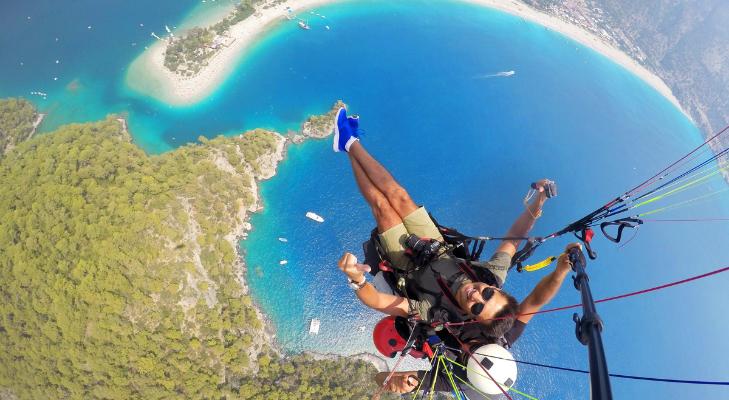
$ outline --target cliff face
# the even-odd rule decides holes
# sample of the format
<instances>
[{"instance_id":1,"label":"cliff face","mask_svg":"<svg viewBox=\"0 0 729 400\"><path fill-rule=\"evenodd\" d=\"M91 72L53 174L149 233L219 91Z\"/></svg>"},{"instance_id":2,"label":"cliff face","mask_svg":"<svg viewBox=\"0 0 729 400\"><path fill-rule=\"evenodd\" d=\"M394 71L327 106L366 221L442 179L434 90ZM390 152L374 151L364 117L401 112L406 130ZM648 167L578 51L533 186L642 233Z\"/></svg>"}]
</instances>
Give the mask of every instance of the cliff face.
<instances>
[{"instance_id":1,"label":"cliff face","mask_svg":"<svg viewBox=\"0 0 729 400\"><path fill-rule=\"evenodd\" d=\"M725 0L705 0L697 1L675 0L652 0L632 1L610 0L524 0L525 3L581 26L621 49L653 71L667 83L686 110L707 136L729 125L729 41L729 3ZM729 135L725 135L720 142L714 143L712 147L716 150L729 145Z\"/></svg>"}]
</instances>

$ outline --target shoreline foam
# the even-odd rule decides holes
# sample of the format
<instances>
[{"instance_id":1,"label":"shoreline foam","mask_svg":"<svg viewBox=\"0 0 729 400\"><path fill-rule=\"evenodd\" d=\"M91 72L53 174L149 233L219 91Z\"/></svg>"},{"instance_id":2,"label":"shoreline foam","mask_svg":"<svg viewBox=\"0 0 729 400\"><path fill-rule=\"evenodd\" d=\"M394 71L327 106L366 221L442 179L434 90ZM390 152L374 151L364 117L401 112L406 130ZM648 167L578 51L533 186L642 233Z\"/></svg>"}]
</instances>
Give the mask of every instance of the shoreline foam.
<instances>
[{"instance_id":1,"label":"shoreline foam","mask_svg":"<svg viewBox=\"0 0 729 400\"><path fill-rule=\"evenodd\" d=\"M616 48L599 37L576 25L540 11L522 2L514 0L458 0L491 8L534 22L571 39L601 54L638 77L658 92L683 113L687 118L693 122L692 118L684 109L667 84L658 76L624 52Z\"/></svg>"},{"instance_id":2,"label":"shoreline foam","mask_svg":"<svg viewBox=\"0 0 729 400\"><path fill-rule=\"evenodd\" d=\"M287 6L294 12L301 11L325 4L332 3L339 0L290 0L267 8L257 7L254 14L230 28L226 35L236 39L230 46L221 49L207 61L207 65L197 74L191 77L183 77L171 71L164 66L165 41L158 40L140 55L130 64L125 77L126 84L131 90L174 106L190 106L202 101L222 85L238 65L240 60L257 39L278 23L286 22Z\"/></svg>"},{"instance_id":3,"label":"shoreline foam","mask_svg":"<svg viewBox=\"0 0 729 400\"><path fill-rule=\"evenodd\" d=\"M191 106L203 100L217 89L229 76L251 45L262 35L278 23L287 21L285 17L287 6L294 11L300 11L342 0L289 0L266 9L259 7L254 15L231 27L228 35L237 39L231 46L222 49L211 58L201 72L190 78L182 77L164 67L164 57L165 43L159 40L133 61L128 70L125 80L128 87L135 91L174 106ZM524 3L514 0L457 0L494 9L520 17L543 26L594 50L635 75L657 91L693 122L692 118L684 109L669 87L662 79L625 53L595 35L576 25L540 11Z\"/></svg>"}]
</instances>

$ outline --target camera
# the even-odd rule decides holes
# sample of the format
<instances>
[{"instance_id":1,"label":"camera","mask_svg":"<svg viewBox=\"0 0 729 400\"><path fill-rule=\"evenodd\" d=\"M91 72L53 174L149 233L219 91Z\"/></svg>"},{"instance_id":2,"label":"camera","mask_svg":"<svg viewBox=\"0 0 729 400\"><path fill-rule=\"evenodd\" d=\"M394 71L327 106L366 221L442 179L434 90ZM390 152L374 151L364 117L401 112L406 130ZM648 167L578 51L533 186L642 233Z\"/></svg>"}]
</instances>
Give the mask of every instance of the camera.
<instances>
[{"instance_id":1,"label":"camera","mask_svg":"<svg viewBox=\"0 0 729 400\"><path fill-rule=\"evenodd\" d=\"M406 253L417 267L421 267L426 265L439 255L442 244L438 240L426 238L422 238L413 234L409 234L405 241Z\"/></svg>"}]
</instances>

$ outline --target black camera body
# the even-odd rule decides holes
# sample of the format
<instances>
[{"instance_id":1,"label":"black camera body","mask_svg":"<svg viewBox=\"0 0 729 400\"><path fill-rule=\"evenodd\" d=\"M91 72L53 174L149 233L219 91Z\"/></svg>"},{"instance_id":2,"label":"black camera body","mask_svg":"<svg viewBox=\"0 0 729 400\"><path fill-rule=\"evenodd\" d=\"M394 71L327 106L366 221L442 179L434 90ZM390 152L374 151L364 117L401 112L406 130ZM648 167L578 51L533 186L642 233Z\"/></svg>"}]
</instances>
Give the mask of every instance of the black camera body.
<instances>
[{"instance_id":1,"label":"black camera body","mask_svg":"<svg viewBox=\"0 0 729 400\"><path fill-rule=\"evenodd\" d=\"M406 253L417 267L422 267L428 264L440 254L442 244L438 240L426 238L422 238L413 234L409 234L405 241Z\"/></svg>"}]
</instances>

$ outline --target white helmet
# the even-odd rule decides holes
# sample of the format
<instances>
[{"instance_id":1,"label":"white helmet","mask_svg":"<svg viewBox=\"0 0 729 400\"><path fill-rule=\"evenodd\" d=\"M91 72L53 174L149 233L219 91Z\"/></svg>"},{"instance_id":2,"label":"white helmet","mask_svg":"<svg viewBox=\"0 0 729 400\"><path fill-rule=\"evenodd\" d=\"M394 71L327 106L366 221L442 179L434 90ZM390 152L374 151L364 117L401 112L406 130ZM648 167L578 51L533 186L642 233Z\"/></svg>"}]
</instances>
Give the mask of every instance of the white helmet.
<instances>
[{"instance_id":1,"label":"white helmet","mask_svg":"<svg viewBox=\"0 0 729 400\"><path fill-rule=\"evenodd\" d=\"M469 359L467 365L467 375L470 382L477 389L487 394L502 394L502 389L507 392L515 382L517 377L517 367L513 357L510 352L503 347L496 344L489 344L477 348ZM501 390L496 384L494 381L498 382L501 386ZM489 372L487 374L484 369Z\"/></svg>"}]
</instances>

